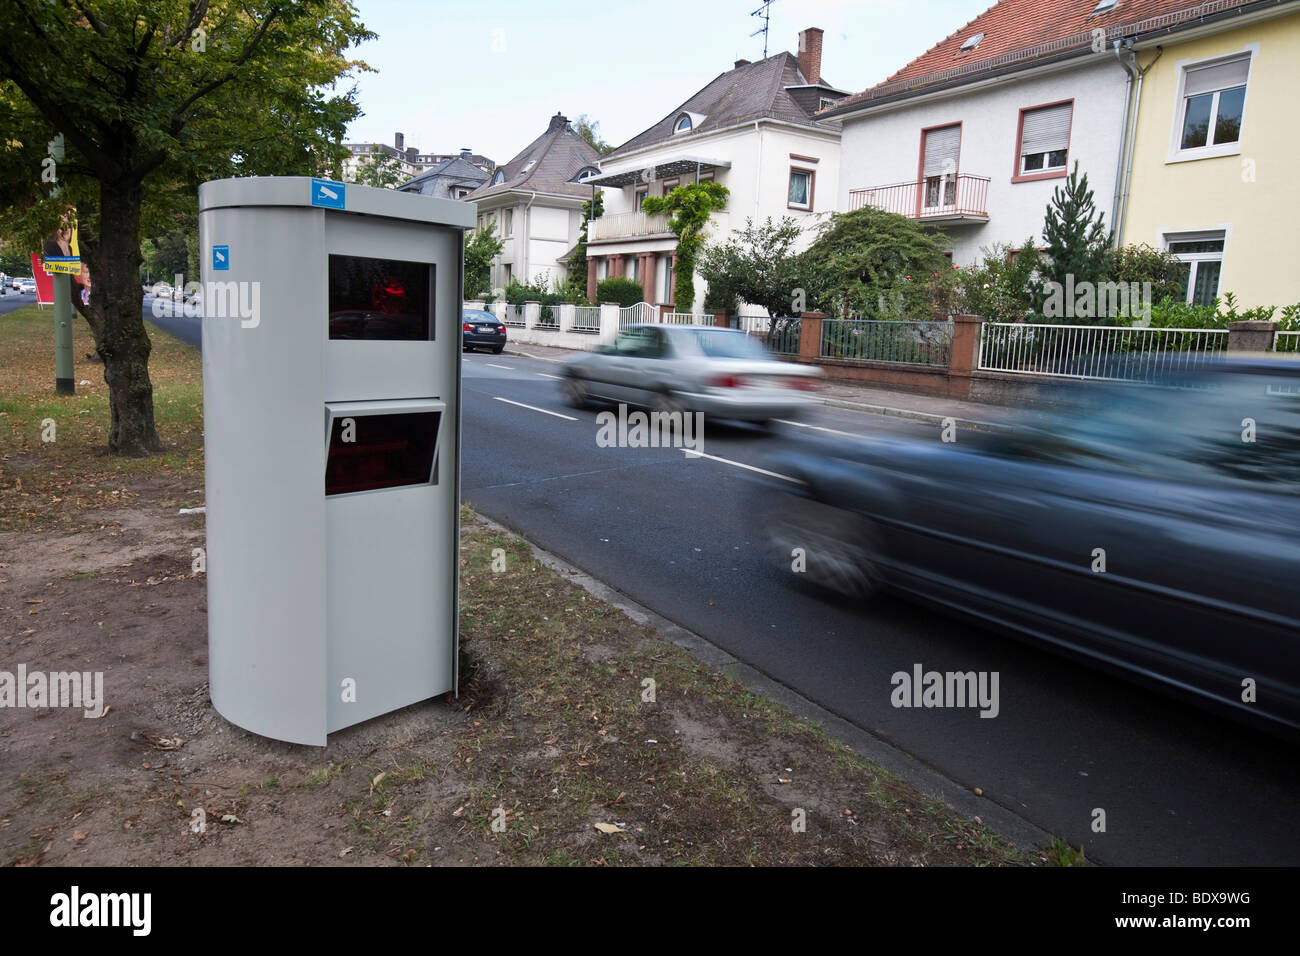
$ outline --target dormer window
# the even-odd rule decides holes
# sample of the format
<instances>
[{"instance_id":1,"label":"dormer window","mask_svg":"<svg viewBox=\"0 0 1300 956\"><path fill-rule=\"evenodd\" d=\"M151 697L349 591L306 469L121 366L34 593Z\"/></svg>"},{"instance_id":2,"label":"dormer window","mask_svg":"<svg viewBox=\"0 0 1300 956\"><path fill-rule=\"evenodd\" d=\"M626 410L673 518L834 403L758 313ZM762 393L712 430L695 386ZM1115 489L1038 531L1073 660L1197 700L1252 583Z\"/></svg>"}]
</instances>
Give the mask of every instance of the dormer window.
<instances>
[{"instance_id":1,"label":"dormer window","mask_svg":"<svg viewBox=\"0 0 1300 956\"><path fill-rule=\"evenodd\" d=\"M583 168L573 177L572 181L578 183L583 183L601 172L594 166L588 166Z\"/></svg>"},{"instance_id":2,"label":"dormer window","mask_svg":"<svg viewBox=\"0 0 1300 956\"><path fill-rule=\"evenodd\" d=\"M1096 15L1102 13L1107 12L1118 6L1119 0L1099 0L1091 15Z\"/></svg>"},{"instance_id":3,"label":"dormer window","mask_svg":"<svg viewBox=\"0 0 1300 956\"><path fill-rule=\"evenodd\" d=\"M502 168L497 170L493 177L492 181L493 185L501 184L505 182L505 176L504 169Z\"/></svg>"},{"instance_id":4,"label":"dormer window","mask_svg":"<svg viewBox=\"0 0 1300 956\"><path fill-rule=\"evenodd\" d=\"M684 113L678 117L674 127L674 133L680 133L689 132L693 127L693 120L688 114Z\"/></svg>"},{"instance_id":5,"label":"dormer window","mask_svg":"<svg viewBox=\"0 0 1300 956\"><path fill-rule=\"evenodd\" d=\"M969 52L976 49L985 37L985 33L979 33L967 38L960 48L962 52Z\"/></svg>"}]
</instances>

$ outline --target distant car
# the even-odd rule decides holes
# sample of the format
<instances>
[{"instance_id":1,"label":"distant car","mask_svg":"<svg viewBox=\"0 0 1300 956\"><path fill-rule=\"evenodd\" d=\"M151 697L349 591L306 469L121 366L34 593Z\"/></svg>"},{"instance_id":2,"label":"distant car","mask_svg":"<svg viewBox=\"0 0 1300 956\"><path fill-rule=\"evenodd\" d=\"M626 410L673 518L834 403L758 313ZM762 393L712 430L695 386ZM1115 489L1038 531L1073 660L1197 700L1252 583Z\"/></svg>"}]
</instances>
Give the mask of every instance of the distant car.
<instances>
[{"instance_id":1,"label":"distant car","mask_svg":"<svg viewBox=\"0 0 1300 956\"><path fill-rule=\"evenodd\" d=\"M15 290L20 290L23 279L20 277L14 277L9 280L10 287Z\"/></svg>"},{"instance_id":2,"label":"distant car","mask_svg":"<svg viewBox=\"0 0 1300 956\"><path fill-rule=\"evenodd\" d=\"M505 324L494 315L484 310L465 309L463 313L462 324L462 343L464 351L470 351L479 348L488 348L498 355L504 350L507 340L507 332Z\"/></svg>"},{"instance_id":3,"label":"distant car","mask_svg":"<svg viewBox=\"0 0 1300 956\"><path fill-rule=\"evenodd\" d=\"M1097 402L1002 434L973 432L950 444L937 440L812 441L769 457L770 469L798 481L772 488L763 523L773 559L789 566L791 548L805 549L807 579L846 595L864 597L884 587L975 618L1020 637L1272 727L1300 731L1300 459L1300 361L1265 357L1223 361L1219 366L1169 380L1168 387L1098 386Z\"/></svg>"},{"instance_id":4,"label":"distant car","mask_svg":"<svg viewBox=\"0 0 1300 956\"><path fill-rule=\"evenodd\" d=\"M23 293L36 293L37 289L35 279L29 278L21 281L20 290Z\"/></svg>"},{"instance_id":5,"label":"distant car","mask_svg":"<svg viewBox=\"0 0 1300 956\"><path fill-rule=\"evenodd\" d=\"M157 298L171 298L172 292L172 288L168 283L160 281L154 284L149 290L152 295Z\"/></svg>"},{"instance_id":6,"label":"distant car","mask_svg":"<svg viewBox=\"0 0 1300 956\"><path fill-rule=\"evenodd\" d=\"M798 416L812 401L811 394L824 374L816 367L776 360L755 338L742 331L699 325L641 324L621 329L614 344L571 360L562 368L564 389L571 404L580 408L593 399L645 406L657 411L703 412L706 416L760 423Z\"/></svg>"}]
</instances>

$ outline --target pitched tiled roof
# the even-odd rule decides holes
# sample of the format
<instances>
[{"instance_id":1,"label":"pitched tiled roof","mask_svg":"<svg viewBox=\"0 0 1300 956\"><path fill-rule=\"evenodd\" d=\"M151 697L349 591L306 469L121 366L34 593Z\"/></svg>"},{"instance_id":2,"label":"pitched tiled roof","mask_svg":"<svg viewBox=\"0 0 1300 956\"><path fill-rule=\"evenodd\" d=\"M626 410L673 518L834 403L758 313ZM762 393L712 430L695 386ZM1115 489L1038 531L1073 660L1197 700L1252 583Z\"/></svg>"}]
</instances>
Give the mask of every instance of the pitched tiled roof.
<instances>
[{"instance_id":1,"label":"pitched tiled roof","mask_svg":"<svg viewBox=\"0 0 1300 956\"><path fill-rule=\"evenodd\" d=\"M566 118L558 114L551 119L549 129L497 171L504 174L504 182L494 185L491 180L466 197L471 201L502 194L513 190L534 191L589 199L593 193L590 186L569 182L585 166L595 166L601 155L574 131Z\"/></svg>"},{"instance_id":2,"label":"pitched tiled roof","mask_svg":"<svg viewBox=\"0 0 1300 956\"><path fill-rule=\"evenodd\" d=\"M881 83L836 103L818 115L838 114L846 108L967 76L975 79L989 71L1021 62L1026 68L1044 57L1090 50L1096 29L1107 30L1107 41L1168 28L1252 4L1255 0L1207 0L1199 3L1188 0L1121 0L1112 8L1094 14L1100 0L1002 0ZM963 51L962 46L979 34L984 34L975 49Z\"/></svg>"},{"instance_id":3,"label":"pitched tiled roof","mask_svg":"<svg viewBox=\"0 0 1300 956\"><path fill-rule=\"evenodd\" d=\"M763 118L773 118L804 126L821 127L820 123L791 96L785 87L809 85L799 70L796 56L783 52L756 62L745 63L720 75L665 117L606 156L607 160L638 149L671 139L687 143L693 135ZM704 116L689 132L676 134L672 131L683 111ZM824 80L819 84L833 90Z\"/></svg>"}]
</instances>

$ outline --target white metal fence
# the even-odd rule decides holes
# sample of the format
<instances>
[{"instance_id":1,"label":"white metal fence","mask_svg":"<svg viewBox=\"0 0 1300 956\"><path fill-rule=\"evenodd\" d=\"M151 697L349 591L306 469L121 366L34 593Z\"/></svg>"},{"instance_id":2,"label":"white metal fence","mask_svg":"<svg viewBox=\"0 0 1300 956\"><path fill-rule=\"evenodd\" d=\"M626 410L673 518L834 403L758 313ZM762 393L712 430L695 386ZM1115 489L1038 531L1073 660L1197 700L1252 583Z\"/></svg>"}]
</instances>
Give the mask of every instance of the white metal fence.
<instances>
[{"instance_id":1,"label":"white metal fence","mask_svg":"<svg viewBox=\"0 0 1300 956\"><path fill-rule=\"evenodd\" d=\"M542 329L558 330L560 326L559 320L560 316L560 305L541 305L539 310L537 323L536 327Z\"/></svg>"},{"instance_id":2,"label":"white metal fence","mask_svg":"<svg viewBox=\"0 0 1300 956\"><path fill-rule=\"evenodd\" d=\"M653 323L659 321L658 317L659 313L658 307L644 301L625 308L620 308L619 325L620 329L634 324Z\"/></svg>"},{"instance_id":3,"label":"white metal fence","mask_svg":"<svg viewBox=\"0 0 1300 956\"><path fill-rule=\"evenodd\" d=\"M600 306L577 306L575 310L575 315L573 331L588 333L600 333Z\"/></svg>"},{"instance_id":4,"label":"white metal fence","mask_svg":"<svg viewBox=\"0 0 1300 956\"><path fill-rule=\"evenodd\" d=\"M822 338L819 354L825 358L942 366L950 365L954 326L951 322L895 320L854 320L828 319L822 321Z\"/></svg>"},{"instance_id":5,"label":"white metal fence","mask_svg":"<svg viewBox=\"0 0 1300 956\"><path fill-rule=\"evenodd\" d=\"M507 305L505 311L504 325L516 327L525 327L524 306L520 305Z\"/></svg>"},{"instance_id":6,"label":"white metal fence","mask_svg":"<svg viewBox=\"0 0 1300 956\"><path fill-rule=\"evenodd\" d=\"M1300 352L1300 331L1280 331L1275 334L1274 345L1274 351L1292 353Z\"/></svg>"},{"instance_id":7,"label":"white metal fence","mask_svg":"<svg viewBox=\"0 0 1300 956\"><path fill-rule=\"evenodd\" d=\"M1229 333L1225 330L1110 327L1014 323L985 323L982 327L978 367L983 370L1084 379L1151 382L1167 374L1202 367L1227 349Z\"/></svg>"},{"instance_id":8,"label":"white metal fence","mask_svg":"<svg viewBox=\"0 0 1300 956\"><path fill-rule=\"evenodd\" d=\"M737 327L750 334L762 334L764 335L770 331L772 319L766 316L753 316L739 315L737 318Z\"/></svg>"},{"instance_id":9,"label":"white metal fence","mask_svg":"<svg viewBox=\"0 0 1300 956\"><path fill-rule=\"evenodd\" d=\"M714 319L713 314L697 314L687 313L671 312L664 315L661 321L666 324L680 324L689 325L693 324L706 325L713 325Z\"/></svg>"}]
</instances>

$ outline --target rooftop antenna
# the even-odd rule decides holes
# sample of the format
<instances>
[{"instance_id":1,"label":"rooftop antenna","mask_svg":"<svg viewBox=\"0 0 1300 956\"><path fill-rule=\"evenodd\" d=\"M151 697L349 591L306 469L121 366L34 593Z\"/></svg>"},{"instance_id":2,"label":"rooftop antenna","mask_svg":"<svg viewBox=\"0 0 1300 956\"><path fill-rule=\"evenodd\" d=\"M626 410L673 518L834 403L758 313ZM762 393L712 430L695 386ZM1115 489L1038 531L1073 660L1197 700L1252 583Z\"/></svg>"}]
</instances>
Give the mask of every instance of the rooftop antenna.
<instances>
[{"instance_id":1,"label":"rooftop antenna","mask_svg":"<svg viewBox=\"0 0 1300 956\"><path fill-rule=\"evenodd\" d=\"M763 20L763 26L749 35L753 37L761 33L764 37L763 59L766 59L768 54L768 35L770 23L770 6L776 0L765 0L760 8L751 13L751 17L761 17Z\"/></svg>"}]
</instances>

